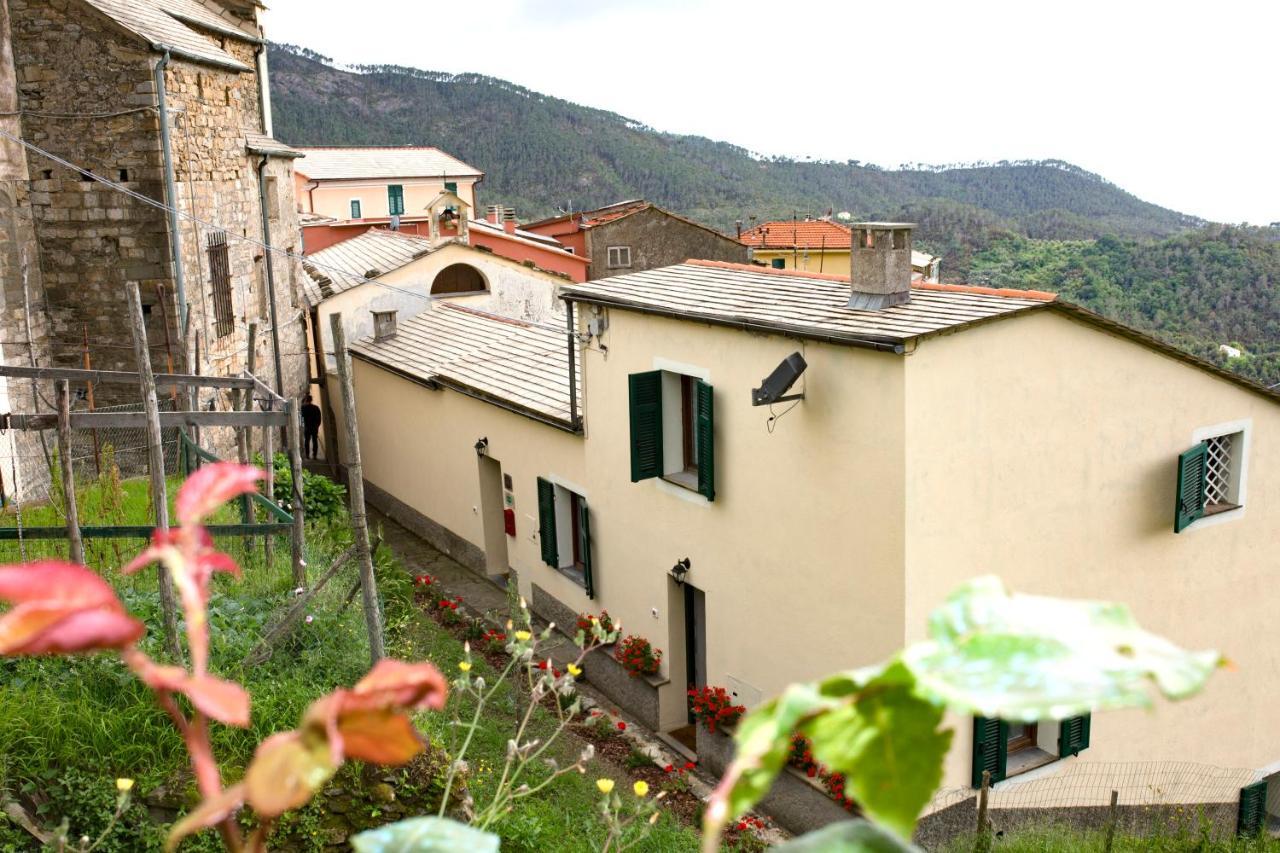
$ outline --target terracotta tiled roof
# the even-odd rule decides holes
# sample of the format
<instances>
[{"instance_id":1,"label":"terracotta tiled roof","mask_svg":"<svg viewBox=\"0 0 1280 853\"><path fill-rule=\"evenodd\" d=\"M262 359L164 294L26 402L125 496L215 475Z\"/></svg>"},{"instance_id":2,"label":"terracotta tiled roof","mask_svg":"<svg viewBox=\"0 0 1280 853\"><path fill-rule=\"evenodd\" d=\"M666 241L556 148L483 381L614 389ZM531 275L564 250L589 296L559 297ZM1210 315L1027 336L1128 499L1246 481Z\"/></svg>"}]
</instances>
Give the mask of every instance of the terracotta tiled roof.
<instances>
[{"instance_id":1,"label":"terracotta tiled roof","mask_svg":"<svg viewBox=\"0 0 1280 853\"><path fill-rule=\"evenodd\" d=\"M792 221L788 220L764 222L742 233L741 242L749 246L760 248L766 247L812 249L851 249L851 228L828 220L817 219Z\"/></svg>"},{"instance_id":2,"label":"terracotta tiled roof","mask_svg":"<svg viewBox=\"0 0 1280 853\"><path fill-rule=\"evenodd\" d=\"M361 179L483 177L481 171L434 147L298 147L306 157L295 166L296 171L313 180Z\"/></svg>"}]
</instances>

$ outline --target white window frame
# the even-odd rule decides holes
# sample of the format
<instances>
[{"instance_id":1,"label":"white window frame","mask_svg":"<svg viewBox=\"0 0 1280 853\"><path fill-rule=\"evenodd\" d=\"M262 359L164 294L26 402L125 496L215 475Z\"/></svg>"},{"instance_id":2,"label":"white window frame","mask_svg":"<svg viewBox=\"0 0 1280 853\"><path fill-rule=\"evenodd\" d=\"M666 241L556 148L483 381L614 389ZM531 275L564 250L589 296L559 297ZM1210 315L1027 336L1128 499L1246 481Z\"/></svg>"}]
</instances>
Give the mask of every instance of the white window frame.
<instances>
[{"instance_id":1,"label":"white window frame","mask_svg":"<svg viewBox=\"0 0 1280 853\"><path fill-rule=\"evenodd\" d=\"M632 267L631 247L628 245L624 246L607 246L607 268L611 269L628 268ZM625 263L622 261L625 253Z\"/></svg>"},{"instance_id":2,"label":"white window frame","mask_svg":"<svg viewBox=\"0 0 1280 853\"><path fill-rule=\"evenodd\" d=\"M1238 435L1238 440L1233 442L1232 463L1230 474L1235 507L1203 516L1188 526L1184 532L1215 526L1242 518L1247 507L1247 486L1253 424L1251 417L1198 428L1192 433L1192 444L1227 435Z\"/></svg>"}]
</instances>

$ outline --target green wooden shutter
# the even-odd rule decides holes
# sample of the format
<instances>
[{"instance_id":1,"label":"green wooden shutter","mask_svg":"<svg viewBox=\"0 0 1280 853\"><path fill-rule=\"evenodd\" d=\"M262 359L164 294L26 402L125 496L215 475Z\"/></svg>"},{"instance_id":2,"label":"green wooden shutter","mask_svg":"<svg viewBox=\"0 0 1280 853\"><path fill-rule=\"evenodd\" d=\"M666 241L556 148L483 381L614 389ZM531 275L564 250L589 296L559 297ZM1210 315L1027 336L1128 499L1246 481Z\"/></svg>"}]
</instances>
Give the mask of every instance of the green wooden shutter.
<instances>
[{"instance_id":1,"label":"green wooden shutter","mask_svg":"<svg viewBox=\"0 0 1280 853\"><path fill-rule=\"evenodd\" d=\"M553 567L559 567L557 541L555 503L555 494L553 484L542 478L537 478L541 555L544 562Z\"/></svg>"},{"instance_id":2,"label":"green wooden shutter","mask_svg":"<svg viewBox=\"0 0 1280 853\"><path fill-rule=\"evenodd\" d=\"M351 200L350 205L351 219L358 219L362 218L362 209L360 200Z\"/></svg>"},{"instance_id":3,"label":"green wooden shutter","mask_svg":"<svg viewBox=\"0 0 1280 853\"><path fill-rule=\"evenodd\" d=\"M458 191L458 186L456 182L445 182L444 185L445 190L456 195Z\"/></svg>"},{"instance_id":4,"label":"green wooden shutter","mask_svg":"<svg viewBox=\"0 0 1280 853\"><path fill-rule=\"evenodd\" d=\"M700 379L696 385L696 432L698 471L698 491L710 501L715 497L714 481L715 475L714 448L714 420L713 387Z\"/></svg>"},{"instance_id":5,"label":"green wooden shutter","mask_svg":"<svg viewBox=\"0 0 1280 853\"><path fill-rule=\"evenodd\" d=\"M991 784L1004 780L1007 764L1008 725L1002 721L994 718L974 717L972 776L972 784L974 788L981 788L983 771L989 771Z\"/></svg>"},{"instance_id":6,"label":"green wooden shutter","mask_svg":"<svg viewBox=\"0 0 1280 853\"><path fill-rule=\"evenodd\" d=\"M405 211L404 202L403 186L399 185L388 185L388 206L390 215L403 215Z\"/></svg>"},{"instance_id":7,"label":"green wooden shutter","mask_svg":"<svg viewBox=\"0 0 1280 853\"><path fill-rule=\"evenodd\" d=\"M1062 720L1059 725L1059 757L1076 756L1081 751L1088 748L1090 739L1091 715L1087 714Z\"/></svg>"},{"instance_id":8,"label":"green wooden shutter","mask_svg":"<svg viewBox=\"0 0 1280 853\"><path fill-rule=\"evenodd\" d=\"M1180 533L1203 515L1206 498L1206 471L1208 447L1204 441L1179 455L1178 461L1177 485L1174 528L1174 533Z\"/></svg>"},{"instance_id":9,"label":"green wooden shutter","mask_svg":"<svg viewBox=\"0 0 1280 853\"><path fill-rule=\"evenodd\" d=\"M1266 820L1265 811L1267 788L1266 780L1241 788L1238 811L1237 830L1237 835L1249 837L1257 836L1261 833Z\"/></svg>"},{"instance_id":10,"label":"green wooden shutter","mask_svg":"<svg viewBox=\"0 0 1280 853\"><path fill-rule=\"evenodd\" d=\"M579 551L583 566L585 593L590 600L595 598L594 589L593 566L590 527L590 517L587 503L584 498L579 498L578 502L579 510Z\"/></svg>"},{"instance_id":11,"label":"green wooden shutter","mask_svg":"<svg viewBox=\"0 0 1280 853\"><path fill-rule=\"evenodd\" d=\"M775 258L771 260L771 268L776 269L785 269L785 258Z\"/></svg>"},{"instance_id":12,"label":"green wooden shutter","mask_svg":"<svg viewBox=\"0 0 1280 853\"><path fill-rule=\"evenodd\" d=\"M662 476L663 468L662 376L660 370L629 375L631 459L631 481L636 482L645 479Z\"/></svg>"}]
</instances>

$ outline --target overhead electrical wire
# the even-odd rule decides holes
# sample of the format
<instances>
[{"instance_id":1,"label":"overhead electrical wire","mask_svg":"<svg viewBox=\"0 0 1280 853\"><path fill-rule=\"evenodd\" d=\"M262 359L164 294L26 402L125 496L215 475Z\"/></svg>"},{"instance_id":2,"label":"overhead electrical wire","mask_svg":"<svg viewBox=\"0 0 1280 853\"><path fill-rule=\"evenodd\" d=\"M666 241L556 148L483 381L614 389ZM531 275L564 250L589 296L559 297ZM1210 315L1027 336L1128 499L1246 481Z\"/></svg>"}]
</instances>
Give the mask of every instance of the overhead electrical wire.
<instances>
[{"instance_id":1,"label":"overhead electrical wire","mask_svg":"<svg viewBox=\"0 0 1280 853\"><path fill-rule=\"evenodd\" d=\"M285 258L302 262L309 267L355 281L361 284L368 284L431 302L431 295L400 287L340 268L316 262L312 259L300 254L276 247L250 237L237 234L165 203L157 200L103 177L22 138L0 128L0 136L16 143L39 155L79 174L84 178L95 181L158 210L169 212L205 228L226 234L228 239L244 243ZM563 328L529 321L521 321L530 326L560 333L566 332Z\"/></svg>"}]
</instances>

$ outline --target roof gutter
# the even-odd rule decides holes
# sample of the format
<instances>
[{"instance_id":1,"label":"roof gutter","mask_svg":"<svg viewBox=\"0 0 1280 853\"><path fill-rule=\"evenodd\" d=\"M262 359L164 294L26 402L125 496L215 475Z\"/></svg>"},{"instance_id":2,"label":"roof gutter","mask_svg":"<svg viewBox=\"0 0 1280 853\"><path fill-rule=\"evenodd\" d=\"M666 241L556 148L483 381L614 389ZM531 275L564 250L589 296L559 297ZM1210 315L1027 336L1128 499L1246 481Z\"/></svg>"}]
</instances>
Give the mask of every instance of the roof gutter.
<instances>
[{"instance_id":1,"label":"roof gutter","mask_svg":"<svg viewBox=\"0 0 1280 853\"><path fill-rule=\"evenodd\" d=\"M188 365L187 350L188 308L186 298L184 271L182 260L182 239L179 225L178 206L173 158L170 119L167 107L166 71L171 59L170 52L167 48L156 64L154 74L156 89L157 108L160 126L165 189L175 289L177 301L178 333L182 343L183 364Z\"/></svg>"},{"instance_id":2,"label":"roof gutter","mask_svg":"<svg viewBox=\"0 0 1280 853\"><path fill-rule=\"evenodd\" d=\"M694 321L759 333L788 335L804 339L900 354L905 353L905 343L900 339L886 337L828 334L816 332L810 328L791 326L787 324L767 324L736 318L724 318L690 314L677 311L596 296L586 297L581 295L561 293L561 298L567 303L582 302L685 321Z\"/></svg>"}]
</instances>

